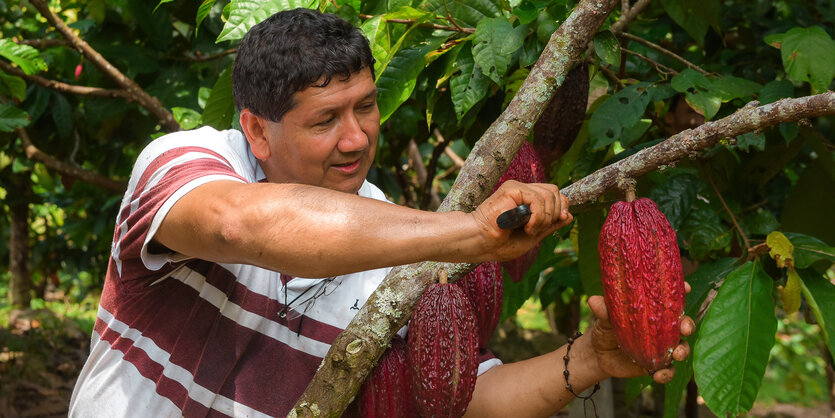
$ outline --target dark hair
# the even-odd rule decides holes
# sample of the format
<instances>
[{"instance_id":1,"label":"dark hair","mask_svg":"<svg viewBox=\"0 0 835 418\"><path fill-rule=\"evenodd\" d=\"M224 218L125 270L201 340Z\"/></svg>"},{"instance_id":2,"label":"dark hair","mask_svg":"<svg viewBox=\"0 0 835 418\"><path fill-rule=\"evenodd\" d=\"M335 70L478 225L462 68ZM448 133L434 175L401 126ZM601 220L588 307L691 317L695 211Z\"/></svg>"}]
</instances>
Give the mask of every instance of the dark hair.
<instances>
[{"instance_id":1,"label":"dark hair","mask_svg":"<svg viewBox=\"0 0 835 418\"><path fill-rule=\"evenodd\" d=\"M336 15L324 14L314 10L300 8L279 12L251 28L242 41L237 51L232 76L234 98L238 111L247 108L257 115L278 122L295 104L293 96L297 92L314 85L325 87L335 75L347 80L353 74L367 67L373 72L374 60L367 40L361 31Z\"/></svg>"}]
</instances>

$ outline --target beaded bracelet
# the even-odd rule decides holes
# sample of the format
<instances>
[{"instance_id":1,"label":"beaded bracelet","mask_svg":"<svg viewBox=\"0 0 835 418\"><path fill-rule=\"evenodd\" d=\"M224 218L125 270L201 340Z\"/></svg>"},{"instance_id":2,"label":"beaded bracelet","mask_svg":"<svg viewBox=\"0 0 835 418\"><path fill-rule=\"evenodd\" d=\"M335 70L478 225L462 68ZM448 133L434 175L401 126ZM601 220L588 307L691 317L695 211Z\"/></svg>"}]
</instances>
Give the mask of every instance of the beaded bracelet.
<instances>
[{"instance_id":1,"label":"beaded bracelet","mask_svg":"<svg viewBox=\"0 0 835 418\"><path fill-rule=\"evenodd\" d=\"M582 396L574 392L572 386L569 382L569 376L570 374L568 369L569 355L572 345L578 338L582 336L581 332L577 331L573 336L568 338L567 342L568 342L566 353L563 358L565 363L565 369L563 373L566 383L566 389L577 398L583 399L584 415L586 410L586 401L590 401L594 410L594 414L595 418L599 418L597 413L596 406L593 399L590 398L601 388L599 382L595 384L592 393L587 396Z\"/></svg>"}]
</instances>

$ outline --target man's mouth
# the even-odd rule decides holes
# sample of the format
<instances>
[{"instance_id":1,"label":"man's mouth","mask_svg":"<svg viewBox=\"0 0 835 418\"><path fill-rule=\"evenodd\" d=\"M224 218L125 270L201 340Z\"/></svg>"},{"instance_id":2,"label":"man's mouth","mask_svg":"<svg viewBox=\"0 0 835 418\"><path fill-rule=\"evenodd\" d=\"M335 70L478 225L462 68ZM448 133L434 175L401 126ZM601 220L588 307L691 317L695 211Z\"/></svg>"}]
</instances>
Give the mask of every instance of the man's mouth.
<instances>
[{"instance_id":1,"label":"man's mouth","mask_svg":"<svg viewBox=\"0 0 835 418\"><path fill-rule=\"evenodd\" d=\"M334 164L331 166L341 171L348 172L349 172L353 171L359 167L360 160L354 160L354 161L338 164Z\"/></svg>"}]
</instances>

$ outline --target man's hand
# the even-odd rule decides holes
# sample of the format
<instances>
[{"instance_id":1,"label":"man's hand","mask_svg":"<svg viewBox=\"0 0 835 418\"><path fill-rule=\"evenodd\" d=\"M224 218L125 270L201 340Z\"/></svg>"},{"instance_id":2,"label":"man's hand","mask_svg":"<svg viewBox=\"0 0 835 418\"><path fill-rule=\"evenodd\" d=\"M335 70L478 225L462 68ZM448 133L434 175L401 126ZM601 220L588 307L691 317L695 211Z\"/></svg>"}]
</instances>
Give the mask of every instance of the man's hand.
<instances>
[{"instance_id":1,"label":"man's hand","mask_svg":"<svg viewBox=\"0 0 835 418\"><path fill-rule=\"evenodd\" d=\"M605 373L614 377L624 378L641 376L647 374L647 370L633 361L629 356L619 349L612 326L609 319L603 296L596 295L590 297L588 301L589 306L597 319L591 329L592 343L600 369ZM674 373L674 366L653 372L653 379L658 383L665 384L672 380ZM690 353L688 342L682 341L674 350L672 356L674 361L682 361L687 358ZM682 337L690 336L695 329L695 322L688 316L684 316L680 325ZM688 294L691 289L689 284L685 283L685 290Z\"/></svg>"},{"instance_id":2,"label":"man's hand","mask_svg":"<svg viewBox=\"0 0 835 418\"><path fill-rule=\"evenodd\" d=\"M546 237L573 221L573 216L568 212L569 204L567 197L559 193L557 185L536 183L528 184L510 180L504 183L472 213L485 237L485 261L490 260L502 261L516 258L527 252ZM530 205L531 216L523 231L512 231L500 229L496 222L499 214L523 204Z\"/></svg>"}]
</instances>

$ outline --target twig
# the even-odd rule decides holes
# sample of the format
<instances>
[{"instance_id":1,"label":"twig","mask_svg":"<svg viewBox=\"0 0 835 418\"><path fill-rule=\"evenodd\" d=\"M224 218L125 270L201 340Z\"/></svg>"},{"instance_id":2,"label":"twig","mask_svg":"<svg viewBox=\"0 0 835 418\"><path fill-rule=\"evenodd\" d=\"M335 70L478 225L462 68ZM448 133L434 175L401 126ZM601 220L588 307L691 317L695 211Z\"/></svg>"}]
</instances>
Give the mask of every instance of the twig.
<instances>
[{"instance_id":1,"label":"twig","mask_svg":"<svg viewBox=\"0 0 835 418\"><path fill-rule=\"evenodd\" d=\"M89 61L126 91L130 97L156 117L160 122L165 130L172 131L180 131L180 126L171 113L162 104L157 98L151 96L132 80L123 74L88 44L74 33L59 16L52 12L43 0L30 0L30 2L65 39Z\"/></svg>"},{"instance_id":2,"label":"twig","mask_svg":"<svg viewBox=\"0 0 835 418\"><path fill-rule=\"evenodd\" d=\"M25 129L18 127L15 131L20 138L23 149L27 157L31 159L42 163L49 168L54 170L64 175L75 178L96 186L118 193L124 193L127 187L127 182L112 179L74 165L61 161L37 148L32 142Z\"/></svg>"},{"instance_id":3,"label":"twig","mask_svg":"<svg viewBox=\"0 0 835 418\"><path fill-rule=\"evenodd\" d=\"M618 36L634 41L664 54L679 61L688 67L693 69L707 76L715 75L690 62L682 57L667 49L659 45L646 40L640 37L622 31Z\"/></svg>"},{"instance_id":4,"label":"twig","mask_svg":"<svg viewBox=\"0 0 835 418\"><path fill-rule=\"evenodd\" d=\"M21 70L12 66L6 62L0 61L0 69L8 74L14 75L20 77L29 82L61 92L87 96L91 96L111 98L121 98L129 101L133 99L126 91L74 85L44 78L36 75L27 75Z\"/></svg>"},{"instance_id":5,"label":"twig","mask_svg":"<svg viewBox=\"0 0 835 418\"><path fill-rule=\"evenodd\" d=\"M460 169L464 166L465 161L459 156L449 147L447 147L444 152L453 162L455 166L456 167Z\"/></svg>"},{"instance_id":6,"label":"twig","mask_svg":"<svg viewBox=\"0 0 835 418\"><path fill-rule=\"evenodd\" d=\"M726 203L719 190L712 178L712 177L707 169L703 169L706 178L713 189L724 209L731 219L733 224L737 230L744 243L746 252L750 252L750 244L749 240L747 236L742 229L733 213Z\"/></svg>"},{"instance_id":7,"label":"twig","mask_svg":"<svg viewBox=\"0 0 835 418\"><path fill-rule=\"evenodd\" d=\"M655 66L657 70L663 74L668 75L677 75L678 71L657 62L639 53L629 50L625 48L621 48L622 51L631 55L633 55Z\"/></svg>"},{"instance_id":8,"label":"twig","mask_svg":"<svg viewBox=\"0 0 835 418\"><path fill-rule=\"evenodd\" d=\"M436 29L470 34L475 32L475 28L461 28L454 20L452 21L455 26L448 26L424 22L418 23L413 19L386 19L387 22L402 24L413 24L417 23L417 26L423 28ZM361 14L358 16L363 19L369 19L374 17L373 15Z\"/></svg>"},{"instance_id":9,"label":"twig","mask_svg":"<svg viewBox=\"0 0 835 418\"><path fill-rule=\"evenodd\" d=\"M56 46L70 46L70 44L67 40L63 39L35 39L31 40L15 40L17 44L28 45L38 49L44 49Z\"/></svg>"},{"instance_id":10,"label":"twig","mask_svg":"<svg viewBox=\"0 0 835 418\"><path fill-rule=\"evenodd\" d=\"M426 178L423 183L423 189L424 193L421 199L420 208L427 209L431 200L433 209L437 208L440 204L440 199L434 190L433 184L435 180L435 173L437 169L438 160L448 146L448 144L444 138L436 128L433 133L438 142L434 148L429 162L426 168L427 174Z\"/></svg>"},{"instance_id":11,"label":"twig","mask_svg":"<svg viewBox=\"0 0 835 418\"><path fill-rule=\"evenodd\" d=\"M619 19L609 27L609 30L616 35L625 30L626 26L637 18L637 17L651 2L651 0L639 0L631 6L628 11L621 15Z\"/></svg>"},{"instance_id":12,"label":"twig","mask_svg":"<svg viewBox=\"0 0 835 418\"><path fill-rule=\"evenodd\" d=\"M624 89L625 87L624 83L620 79L616 73L605 66L601 65L602 66L598 66L599 69L603 74L609 81L617 86L616 91Z\"/></svg>"}]
</instances>

